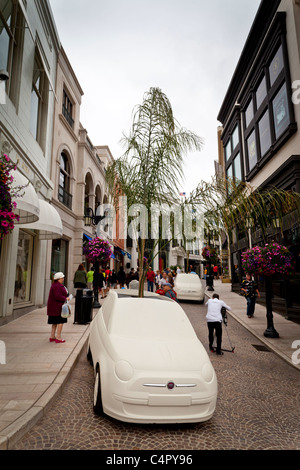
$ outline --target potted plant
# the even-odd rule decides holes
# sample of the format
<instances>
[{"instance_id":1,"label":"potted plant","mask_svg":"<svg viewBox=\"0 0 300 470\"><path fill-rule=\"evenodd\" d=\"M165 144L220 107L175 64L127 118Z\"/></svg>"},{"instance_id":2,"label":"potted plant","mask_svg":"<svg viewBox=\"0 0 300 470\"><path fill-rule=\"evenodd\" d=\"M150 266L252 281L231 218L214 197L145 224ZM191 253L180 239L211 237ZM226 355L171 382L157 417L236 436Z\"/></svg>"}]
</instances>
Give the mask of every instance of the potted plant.
<instances>
[{"instance_id":1,"label":"potted plant","mask_svg":"<svg viewBox=\"0 0 300 470\"><path fill-rule=\"evenodd\" d=\"M89 261L93 262L94 268L94 301L93 308L99 308L100 304L98 300L99 274L99 263L106 264L113 254L109 242L98 237L93 238L95 239L89 241L83 249L83 253Z\"/></svg>"},{"instance_id":2,"label":"potted plant","mask_svg":"<svg viewBox=\"0 0 300 470\"><path fill-rule=\"evenodd\" d=\"M212 247L208 245L206 245L202 250L202 255L204 259L208 261L212 264L217 264L218 260L218 256L216 251L215 248Z\"/></svg>"}]
</instances>

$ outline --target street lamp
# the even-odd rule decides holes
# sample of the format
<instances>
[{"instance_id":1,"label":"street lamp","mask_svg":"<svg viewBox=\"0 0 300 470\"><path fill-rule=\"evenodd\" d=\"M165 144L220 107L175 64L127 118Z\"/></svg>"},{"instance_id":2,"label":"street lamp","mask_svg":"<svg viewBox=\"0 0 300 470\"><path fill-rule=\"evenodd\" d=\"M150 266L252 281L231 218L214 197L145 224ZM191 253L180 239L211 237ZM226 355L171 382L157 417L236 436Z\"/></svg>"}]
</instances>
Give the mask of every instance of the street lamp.
<instances>
[{"instance_id":1,"label":"street lamp","mask_svg":"<svg viewBox=\"0 0 300 470\"><path fill-rule=\"evenodd\" d=\"M92 225L97 226L105 217L105 215L101 216L100 213L100 204L99 202L96 210L96 214L95 215L93 209L89 207L85 208L84 219L85 217L85 224L88 225ZM99 261L97 260L93 262L94 268L94 279L93 283L94 299L93 308L100 308L99 297Z\"/></svg>"}]
</instances>

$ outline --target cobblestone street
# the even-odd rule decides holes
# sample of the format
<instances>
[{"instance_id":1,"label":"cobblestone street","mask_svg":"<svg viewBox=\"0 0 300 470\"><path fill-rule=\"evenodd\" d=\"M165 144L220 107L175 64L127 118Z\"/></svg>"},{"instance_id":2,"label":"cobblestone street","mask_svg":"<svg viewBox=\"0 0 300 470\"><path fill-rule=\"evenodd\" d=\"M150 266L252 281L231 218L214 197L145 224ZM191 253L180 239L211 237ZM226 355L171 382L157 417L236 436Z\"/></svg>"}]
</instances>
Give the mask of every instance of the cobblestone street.
<instances>
[{"instance_id":1,"label":"cobblestone street","mask_svg":"<svg viewBox=\"0 0 300 470\"><path fill-rule=\"evenodd\" d=\"M232 343L235 347L234 353L226 352L221 357L209 352L210 357L217 374L219 391L216 411L212 419L205 423L189 425L134 425L118 422L107 417L98 417L94 415L92 407L93 387L93 370L83 353L67 385L53 408L14 446L16 450L145 450L300 450L300 404L299 371L288 365L271 351L261 349L262 344L244 328L229 316L227 329ZM190 319L198 336L206 348L208 347L206 322L205 317L206 307L196 304L182 303L183 307ZM229 348L226 327L223 327L223 348Z\"/></svg>"}]
</instances>

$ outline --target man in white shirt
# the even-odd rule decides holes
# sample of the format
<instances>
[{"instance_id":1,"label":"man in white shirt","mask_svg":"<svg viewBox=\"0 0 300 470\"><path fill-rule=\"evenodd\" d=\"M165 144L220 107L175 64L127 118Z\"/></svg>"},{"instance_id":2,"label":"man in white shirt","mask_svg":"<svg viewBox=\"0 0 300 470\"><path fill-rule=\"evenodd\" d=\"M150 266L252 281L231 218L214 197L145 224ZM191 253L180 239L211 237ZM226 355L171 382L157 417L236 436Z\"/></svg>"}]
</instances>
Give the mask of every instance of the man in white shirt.
<instances>
[{"instance_id":1,"label":"man in white shirt","mask_svg":"<svg viewBox=\"0 0 300 470\"><path fill-rule=\"evenodd\" d=\"M162 278L159 281L159 287L162 288L164 284L168 283L169 282L168 277L166 272L163 272Z\"/></svg>"},{"instance_id":2,"label":"man in white shirt","mask_svg":"<svg viewBox=\"0 0 300 470\"><path fill-rule=\"evenodd\" d=\"M207 301L206 304L208 308L206 318L208 326L209 334L209 347L211 351L214 351L213 346L214 332L216 332L217 345L216 349L216 353L219 355L223 354L221 350L222 334L222 322L223 320L221 312L221 308L224 307L228 310L231 310L231 308L225 304L225 302L219 300L219 295L215 293L212 298Z\"/></svg>"}]
</instances>

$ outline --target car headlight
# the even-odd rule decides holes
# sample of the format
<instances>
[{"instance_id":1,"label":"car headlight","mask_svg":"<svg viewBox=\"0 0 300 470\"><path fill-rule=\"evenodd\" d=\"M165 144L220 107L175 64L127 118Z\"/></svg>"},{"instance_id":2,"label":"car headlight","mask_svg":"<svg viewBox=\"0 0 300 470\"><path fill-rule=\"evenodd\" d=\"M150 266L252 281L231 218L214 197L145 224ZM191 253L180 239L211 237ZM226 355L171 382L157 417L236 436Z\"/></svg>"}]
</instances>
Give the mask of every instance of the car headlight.
<instances>
[{"instance_id":1,"label":"car headlight","mask_svg":"<svg viewBox=\"0 0 300 470\"><path fill-rule=\"evenodd\" d=\"M128 381L133 377L134 371L133 366L132 368L131 364L124 360L121 360L117 362L115 366L115 371L116 375L120 380L124 381Z\"/></svg>"},{"instance_id":2,"label":"car headlight","mask_svg":"<svg viewBox=\"0 0 300 470\"><path fill-rule=\"evenodd\" d=\"M213 380L214 374L214 370L211 364L206 362L203 366L202 369L202 376L204 380L208 383L209 383Z\"/></svg>"}]
</instances>

